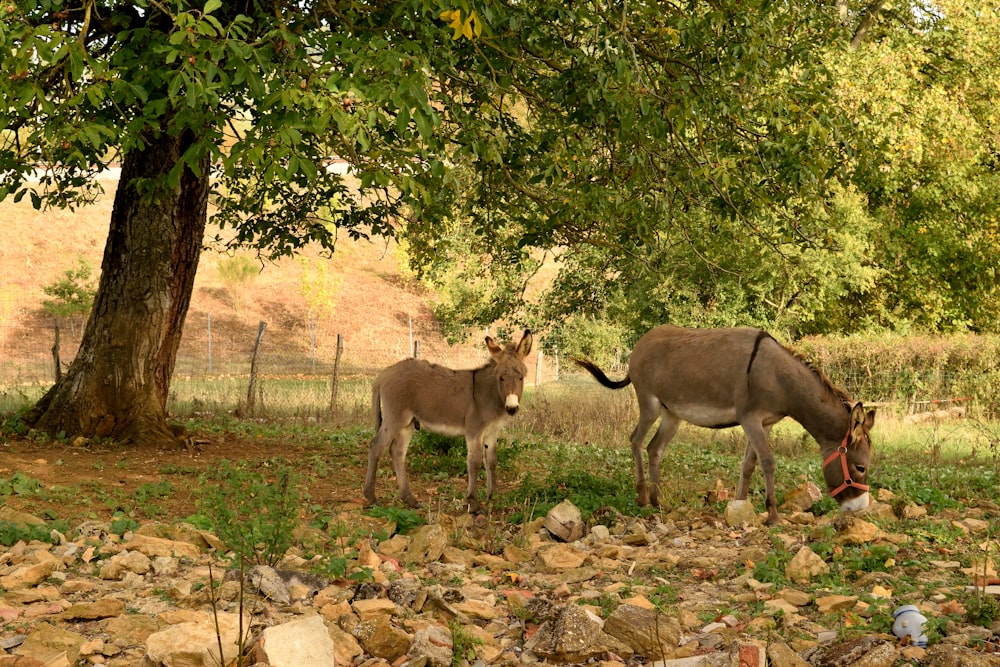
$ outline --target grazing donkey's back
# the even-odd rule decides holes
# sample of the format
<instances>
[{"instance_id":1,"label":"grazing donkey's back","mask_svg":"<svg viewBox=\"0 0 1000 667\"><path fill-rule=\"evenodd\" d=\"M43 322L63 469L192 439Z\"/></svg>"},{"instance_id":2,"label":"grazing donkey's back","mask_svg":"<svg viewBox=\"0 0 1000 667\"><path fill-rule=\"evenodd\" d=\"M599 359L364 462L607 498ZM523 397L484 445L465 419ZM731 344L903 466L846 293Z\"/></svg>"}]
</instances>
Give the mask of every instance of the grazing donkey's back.
<instances>
[{"instance_id":1,"label":"grazing donkey's back","mask_svg":"<svg viewBox=\"0 0 1000 667\"><path fill-rule=\"evenodd\" d=\"M500 346L488 335L485 342L492 360L478 369L455 370L417 359L405 359L385 369L374 382L372 403L376 432L369 446L369 461L364 487L364 496L368 504L376 503L375 480L378 461L388 445L401 499L412 508L419 504L409 487L405 459L410 439L418 426L439 434L466 438L468 483L466 501L470 512L481 511L477 493L477 481L485 452L488 498L494 493L497 457L496 440L502 424L519 410L526 370L524 360L532 346L532 334L526 329L520 342Z\"/></svg>"},{"instance_id":2,"label":"grazing donkey's back","mask_svg":"<svg viewBox=\"0 0 1000 667\"><path fill-rule=\"evenodd\" d=\"M665 325L653 328L639 339L630 357L628 375L621 381L612 381L591 361L575 360L604 385L615 390L633 383L638 401L639 420L631 435L639 504L657 504L661 459L682 420L709 429L742 426L748 441L737 491L737 499L746 499L751 475L759 459L765 480L769 524L778 521L774 483L775 462L768 440L771 427L786 416L798 421L817 441L824 457L823 472L829 491L844 509L856 509L869 505L867 477L871 448L869 433L874 421L874 411L868 411L830 383L824 375L777 342L763 330L746 328L689 329ZM645 436L659 416L661 421L648 445L649 487L644 473L642 451Z\"/></svg>"}]
</instances>

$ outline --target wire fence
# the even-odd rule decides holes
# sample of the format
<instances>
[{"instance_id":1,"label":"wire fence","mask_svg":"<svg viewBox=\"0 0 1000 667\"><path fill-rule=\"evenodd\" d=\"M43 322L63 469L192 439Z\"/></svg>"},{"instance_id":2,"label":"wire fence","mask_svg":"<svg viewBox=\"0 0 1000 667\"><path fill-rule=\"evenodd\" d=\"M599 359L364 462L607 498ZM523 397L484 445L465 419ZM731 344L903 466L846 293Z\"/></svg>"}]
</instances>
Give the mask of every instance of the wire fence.
<instances>
[{"instance_id":1,"label":"wire fence","mask_svg":"<svg viewBox=\"0 0 1000 667\"><path fill-rule=\"evenodd\" d=\"M168 409L175 415L222 411L261 416L368 415L371 382L380 370L403 358L416 355L452 368L474 368L489 361L481 336L465 345L447 345L434 320L411 320L408 327L390 330L374 325L354 330L337 331L309 320L291 325L281 320L253 325L232 317L189 317L183 332L172 381ZM841 354L822 358L822 367L833 383L864 402L901 415L963 416L967 413L992 419L1000 415L1000 408L993 387L1000 387L1000 373L996 369L939 364L858 363ZM0 320L0 409L9 409L37 399L72 361L79 347L83 321L55 321L24 317L17 324ZM542 353L543 341L536 337L535 348L527 360L527 386L538 388L558 381L571 393L602 391L598 384L580 375L554 351ZM611 367L608 374L623 374L624 367ZM505 332L493 333L499 338L510 338Z\"/></svg>"},{"instance_id":2,"label":"wire fence","mask_svg":"<svg viewBox=\"0 0 1000 667\"><path fill-rule=\"evenodd\" d=\"M225 411L262 416L342 413L347 415L369 409L371 381L382 369L406 357L417 356L455 369L479 367L490 360L482 337L465 345L447 345L440 333L423 322L412 322L401 336L397 329L390 334L375 327L337 333L310 321L294 326L262 321L253 327L230 318L208 316L186 322L176 360L168 406L172 414ZM79 350L84 322L45 322L36 320L14 326L0 322L0 408L35 400L65 371ZM561 375L558 354L544 354L537 338L533 351L526 360L528 386L554 382ZM507 336L493 332L494 337L506 340Z\"/></svg>"}]
</instances>

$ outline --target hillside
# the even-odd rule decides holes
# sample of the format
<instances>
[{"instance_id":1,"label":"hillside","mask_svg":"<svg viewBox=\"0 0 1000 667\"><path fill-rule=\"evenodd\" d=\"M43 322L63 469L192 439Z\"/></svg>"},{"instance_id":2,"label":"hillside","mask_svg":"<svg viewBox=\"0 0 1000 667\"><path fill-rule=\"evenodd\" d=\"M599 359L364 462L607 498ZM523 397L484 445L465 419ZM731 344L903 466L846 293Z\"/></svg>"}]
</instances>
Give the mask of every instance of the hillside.
<instances>
[{"instance_id":1,"label":"hillside","mask_svg":"<svg viewBox=\"0 0 1000 667\"><path fill-rule=\"evenodd\" d=\"M320 373L335 359L337 334L344 336L344 362L367 368L378 368L409 354L412 339L420 342L420 356L458 367L478 363L484 358L478 334L467 345L451 346L444 341L432 312L430 292L403 275L397 248L384 240L356 241L341 238L332 257L321 256L318 248L310 248L299 257L261 264L248 252L242 256L260 270L239 284L226 280L221 268L233 258L217 249L207 248L203 254L188 316L176 373L191 374L207 371L210 348L213 372L240 372L247 365L260 321L267 322L264 350L270 362L265 368L270 373ZM98 271L107 234L115 182L106 182L107 193L96 204L74 211L35 211L26 199L19 203L0 202L0 214L5 222L0 233L0 384L10 382L12 373L20 380L33 380L37 371L48 375L51 364L52 319L42 311L43 286L53 283L84 259ZM61 326L62 360L72 357L81 323ZM323 285L322 295L306 299L306 285Z\"/></svg>"}]
</instances>

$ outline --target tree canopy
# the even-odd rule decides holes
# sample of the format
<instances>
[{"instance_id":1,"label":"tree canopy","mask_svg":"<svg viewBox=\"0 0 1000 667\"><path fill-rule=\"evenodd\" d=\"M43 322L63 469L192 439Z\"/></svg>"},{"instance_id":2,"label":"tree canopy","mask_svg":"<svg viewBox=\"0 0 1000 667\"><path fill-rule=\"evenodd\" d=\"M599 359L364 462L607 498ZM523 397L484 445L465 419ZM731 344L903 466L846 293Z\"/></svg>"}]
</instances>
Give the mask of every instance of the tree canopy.
<instances>
[{"instance_id":1,"label":"tree canopy","mask_svg":"<svg viewBox=\"0 0 1000 667\"><path fill-rule=\"evenodd\" d=\"M38 406L44 427L135 437L133 403L154 423L161 414L211 204L227 243L255 248L265 257L283 257L314 241L333 251L339 234L396 236L404 241L416 270L442 290L441 310L456 337L467 326L506 321L550 330L552 338L589 331L626 343L653 324L758 324L795 334L880 328L997 330L995 289L998 11L967 0L858 5L735 0L654 3L446 0L282 2L38 0L9 2L0 13L0 197L30 197L37 206L74 206L93 198L101 186L94 177L116 161L123 165L98 292L76 367ZM79 402L109 383L120 389L83 408ZM330 167L334 160L347 162L349 173Z\"/></svg>"}]
</instances>

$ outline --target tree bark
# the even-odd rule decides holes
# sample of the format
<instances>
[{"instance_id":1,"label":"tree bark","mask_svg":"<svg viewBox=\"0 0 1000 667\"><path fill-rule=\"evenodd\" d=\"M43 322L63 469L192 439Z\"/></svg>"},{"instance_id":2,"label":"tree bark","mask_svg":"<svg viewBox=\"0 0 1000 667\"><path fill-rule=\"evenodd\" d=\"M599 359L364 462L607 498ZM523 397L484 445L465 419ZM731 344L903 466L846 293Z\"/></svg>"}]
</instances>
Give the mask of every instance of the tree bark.
<instances>
[{"instance_id":1,"label":"tree bark","mask_svg":"<svg viewBox=\"0 0 1000 667\"><path fill-rule=\"evenodd\" d=\"M163 133L147 137L144 149L126 154L112 212L98 290L78 354L63 377L39 400L27 417L30 424L51 435L107 437L133 444L162 444L175 441L166 421L166 402L184 321L190 302L206 225L210 167L207 158L199 165L198 174L185 166L175 187L147 185L166 182L166 174L176 165L193 138L187 131L176 137Z\"/></svg>"}]
</instances>

